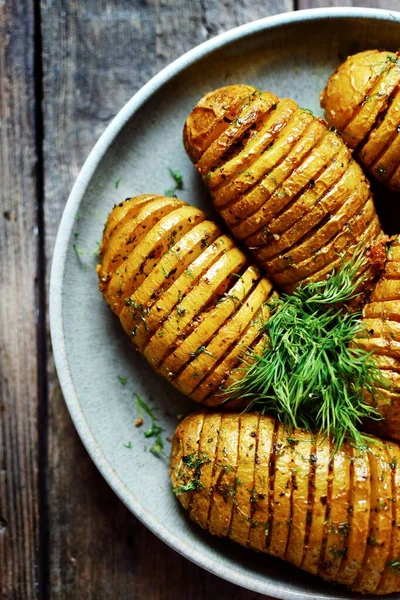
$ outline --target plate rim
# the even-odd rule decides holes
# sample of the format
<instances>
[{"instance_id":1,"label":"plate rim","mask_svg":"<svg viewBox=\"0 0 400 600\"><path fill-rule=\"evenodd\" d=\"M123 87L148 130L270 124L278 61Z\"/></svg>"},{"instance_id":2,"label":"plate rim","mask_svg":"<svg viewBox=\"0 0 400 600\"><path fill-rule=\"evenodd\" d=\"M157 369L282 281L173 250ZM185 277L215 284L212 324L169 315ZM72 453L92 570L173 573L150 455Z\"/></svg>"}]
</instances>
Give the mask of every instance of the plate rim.
<instances>
[{"instance_id":1,"label":"plate rim","mask_svg":"<svg viewBox=\"0 0 400 600\"><path fill-rule=\"evenodd\" d=\"M222 579L241 587L282 600L303 600L312 596L308 593L281 588L275 589L278 584L256 579L217 562L200 550L184 542L159 521L139 502L107 460L87 421L72 380L65 341L63 317L63 283L69 243L79 206L94 173L109 147L125 125L148 100L157 91L172 78L210 53L230 43L263 31L299 22L336 18L358 18L396 22L400 24L400 11L374 8L352 7L326 7L281 13L246 23L222 33L196 46L173 61L154 76L128 100L111 121L91 150L80 171L67 200L58 229L54 248L50 274L49 299L49 314L51 341L55 365L63 396L74 425L86 450L103 477L122 502L152 533L185 558ZM314 600L324 600L325 596L313 593ZM331 595L331 600L341 600L342 596Z\"/></svg>"}]
</instances>

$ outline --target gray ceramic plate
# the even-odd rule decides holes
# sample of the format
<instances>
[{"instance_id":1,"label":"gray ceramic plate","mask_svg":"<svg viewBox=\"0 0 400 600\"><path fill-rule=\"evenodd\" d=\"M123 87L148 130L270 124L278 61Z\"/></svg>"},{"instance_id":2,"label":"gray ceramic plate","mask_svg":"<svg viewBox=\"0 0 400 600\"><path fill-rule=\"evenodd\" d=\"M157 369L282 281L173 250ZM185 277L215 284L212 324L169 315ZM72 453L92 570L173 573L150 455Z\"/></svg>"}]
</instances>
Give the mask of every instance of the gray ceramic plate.
<instances>
[{"instance_id":1,"label":"gray ceramic plate","mask_svg":"<svg viewBox=\"0 0 400 600\"><path fill-rule=\"evenodd\" d=\"M113 204L126 197L146 192L161 193L173 185L167 167L181 170L184 181L183 199L202 206L212 216L211 203L182 146L182 127L188 113L204 92L229 83L245 82L290 97L319 114L319 94L335 66L350 53L374 47L397 50L400 37L400 13L363 9L322 9L287 14L251 23L212 39L178 59L154 78L129 101L105 131L88 158L70 195L59 230L51 273L51 331L58 374L67 404L81 438L101 473L128 508L152 531L181 554L217 575L246 588L281 599L327 598L334 599L355 597L340 588L328 585L281 562L212 537L189 523L170 490L166 460L156 458L149 451L150 443L134 425L136 410L132 393L136 392L153 406L167 435L171 435L177 424L177 414L190 412L196 406L155 375L141 357L133 352L130 343L98 293L94 259L74 252L74 233L79 231L79 246L86 250L94 249L101 236L104 221ZM118 375L129 379L124 387L117 379Z\"/></svg>"}]
</instances>

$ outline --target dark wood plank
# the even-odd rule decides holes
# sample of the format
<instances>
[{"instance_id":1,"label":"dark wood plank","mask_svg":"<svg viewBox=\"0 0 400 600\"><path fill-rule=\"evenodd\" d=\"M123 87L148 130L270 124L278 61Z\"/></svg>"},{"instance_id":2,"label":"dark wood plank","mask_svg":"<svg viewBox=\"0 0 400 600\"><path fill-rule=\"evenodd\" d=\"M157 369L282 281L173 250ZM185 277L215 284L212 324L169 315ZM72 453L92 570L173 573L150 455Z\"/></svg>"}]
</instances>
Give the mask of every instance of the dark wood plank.
<instances>
[{"instance_id":1,"label":"dark wood plank","mask_svg":"<svg viewBox=\"0 0 400 600\"><path fill-rule=\"evenodd\" d=\"M46 246L50 261L58 223L70 188L88 152L111 118L136 90L161 68L185 51L209 37L241 23L292 8L292 1L261 3L234 0L190 2L186 0L118 1L104 0L77 2L65 0L42 0L43 45L44 49ZM249 600L258 596L217 579L179 556L159 541L130 514L109 489L91 462L78 439L68 415L58 386L53 363L50 359L48 369L50 387L49 406L49 437L48 510L50 561L49 586L50 598L80 598L102 600L107 598L180 600L216 597Z\"/></svg>"},{"instance_id":2,"label":"dark wood plank","mask_svg":"<svg viewBox=\"0 0 400 600\"><path fill-rule=\"evenodd\" d=\"M36 598L39 557L38 443L37 428L38 424L36 327L38 239L36 229L37 181L36 176L34 66L33 42L34 28L33 2L21 0L0 2L0 257L0 455L0 598L5 599Z\"/></svg>"}]
</instances>

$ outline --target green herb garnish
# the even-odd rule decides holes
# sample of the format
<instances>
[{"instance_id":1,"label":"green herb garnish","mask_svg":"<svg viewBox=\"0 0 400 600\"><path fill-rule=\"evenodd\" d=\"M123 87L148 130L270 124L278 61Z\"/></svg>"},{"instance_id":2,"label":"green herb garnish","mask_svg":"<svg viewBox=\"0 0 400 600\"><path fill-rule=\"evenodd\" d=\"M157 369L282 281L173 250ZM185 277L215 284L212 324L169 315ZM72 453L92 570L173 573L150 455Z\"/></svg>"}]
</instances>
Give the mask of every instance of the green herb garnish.
<instances>
[{"instance_id":1,"label":"green herb garnish","mask_svg":"<svg viewBox=\"0 0 400 600\"><path fill-rule=\"evenodd\" d=\"M288 429L303 427L308 430L317 429L324 435L333 437L336 451L347 438L360 449L366 449L372 440L357 430L364 418L381 419L377 409L366 402L366 393L376 400L380 388L388 389L390 385L379 370L372 355L356 345L356 337L363 333L361 313L349 310L347 304L358 296L358 291L366 277L358 275L365 259L359 248L345 265L343 258L341 268L325 281L313 282L298 288L293 294L271 299L267 305L270 311L270 319L261 326L267 337L265 348L261 356L248 352L251 362L244 360L245 375L241 380L234 383L224 392L230 398L247 399L249 403L247 409L256 408L263 413L270 412L275 413Z\"/></svg>"},{"instance_id":2,"label":"green herb garnish","mask_svg":"<svg viewBox=\"0 0 400 600\"><path fill-rule=\"evenodd\" d=\"M127 378L123 377L118 375L118 379L121 384L122 385L126 385L127 381L128 381Z\"/></svg>"},{"instance_id":3,"label":"green herb garnish","mask_svg":"<svg viewBox=\"0 0 400 600\"><path fill-rule=\"evenodd\" d=\"M198 477L194 477L194 478L190 480L186 483L173 489L173 493L178 494L195 491L199 489L203 488L203 486Z\"/></svg>"},{"instance_id":4,"label":"green herb garnish","mask_svg":"<svg viewBox=\"0 0 400 600\"><path fill-rule=\"evenodd\" d=\"M128 449L132 449L133 445L132 447L132 443L130 440L126 445L124 442L123 446Z\"/></svg>"},{"instance_id":5,"label":"green herb garnish","mask_svg":"<svg viewBox=\"0 0 400 600\"><path fill-rule=\"evenodd\" d=\"M122 177L118 177L115 182L115 189L118 189L119 185L121 181Z\"/></svg>"},{"instance_id":6,"label":"green herb garnish","mask_svg":"<svg viewBox=\"0 0 400 600\"><path fill-rule=\"evenodd\" d=\"M164 445L161 434L162 434L164 430L161 426L156 423L157 419L153 411L137 393L133 393L136 400L136 407L138 415L142 419L144 415L143 411L150 417L151 421L151 427L144 432L145 438L155 437L155 443L151 446L150 451L152 454L158 457L165 456Z\"/></svg>"},{"instance_id":7,"label":"green herb garnish","mask_svg":"<svg viewBox=\"0 0 400 600\"><path fill-rule=\"evenodd\" d=\"M395 557L388 562L388 567L400 572L400 557Z\"/></svg>"},{"instance_id":8,"label":"green herb garnish","mask_svg":"<svg viewBox=\"0 0 400 600\"><path fill-rule=\"evenodd\" d=\"M164 195L170 197L176 196L177 189L178 190L182 190L184 186L183 185L183 178L181 174L178 170L174 170L170 168L169 167L169 172L175 181L175 187L171 189L164 191Z\"/></svg>"}]
</instances>

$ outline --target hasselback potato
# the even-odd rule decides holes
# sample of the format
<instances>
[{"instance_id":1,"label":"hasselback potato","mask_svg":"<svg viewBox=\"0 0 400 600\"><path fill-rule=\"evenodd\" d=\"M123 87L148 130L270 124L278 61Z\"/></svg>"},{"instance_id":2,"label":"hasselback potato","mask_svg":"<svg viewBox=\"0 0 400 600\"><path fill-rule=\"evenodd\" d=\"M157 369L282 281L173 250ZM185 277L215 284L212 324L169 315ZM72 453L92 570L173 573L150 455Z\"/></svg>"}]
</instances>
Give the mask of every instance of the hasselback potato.
<instances>
[{"instance_id":1,"label":"hasselback potato","mask_svg":"<svg viewBox=\"0 0 400 600\"><path fill-rule=\"evenodd\" d=\"M215 535L227 537L243 545L274 555L324 579L344 584L358 592L382 595L400 590L400 448L394 443L375 440L370 452L361 453L348 443L334 455L330 440L300 430L288 434L276 419L254 413L198 413L188 416L178 427L173 438L170 473L174 491L192 520Z\"/></svg>"},{"instance_id":2,"label":"hasselback potato","mask_svg":"<svg viewBox=\"0 0 400 600\"><path fill-rule=\"evenodd\" d=\"M248 85L231 85L209 93L200 100L187 119L184 129L184 141L187 152L210 189L216 209L222 216L234 236L250 250L268 275L282 291L291 292L300 284L323 279L341 264L340 253L346 252L350 256L359 244L371 245L383 235L374 206L368 182L346 146L336 132L329 130L324 121L313 116L310 111L299 108L293 100L280 99L270 92L262 92Z\"/></svg>"},{"instance_id":3,"label":"hasselback potato","mask_svg":"<svg viewBox=\"0 0 400 600\"><path fill-rule=\"evenodd\" d=\"M335 72L330 78L325 90L321 93L321 104L324 109L328 123L336 128L349 147L353 149L360 162L378 179L396 191L400 191L400 66L399 53L375 50L369 50L349 57Z\"/></svg>"},{"instance_id":4,"label":"hasselback potato","mask_svg":"<svg viewBox=\"0 0 400 600\"><path fill-rule=\"evenodd\" d=\"M264 335L259 326L268 319L268 310L265 304L273 293L272 285L235 245L231 238L221 233L216 224L206 219L202 211L178 199L151 195L144 195L129 199L114 207L106 224L100 249L100 263L97 268L100 289L106 301L119 318L124 329L131 337L133 343L156 371L165 377L179 390L193 399L206 405L220 405L225 399L221 390L244 375L241 358L251 349L258 351L264 346ZM225 403L232 406L234 401Z\"/></svg>"},{"instance_id":5,"label":"hasselback potato","mask_svg":"<svg viewBox=\"0 0 400 600\"><path fill-rule=\"evenodd\" d=\"M363 332L356 341L359 346L372 353L387 383L375 397L375 403L385 420L374 422L373 427L374 432L400 441L400 283L400 241L398 237L390 244L386 266L372 294L369 302L363 308Z\"/></svg>"}]
</instances>

